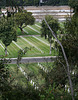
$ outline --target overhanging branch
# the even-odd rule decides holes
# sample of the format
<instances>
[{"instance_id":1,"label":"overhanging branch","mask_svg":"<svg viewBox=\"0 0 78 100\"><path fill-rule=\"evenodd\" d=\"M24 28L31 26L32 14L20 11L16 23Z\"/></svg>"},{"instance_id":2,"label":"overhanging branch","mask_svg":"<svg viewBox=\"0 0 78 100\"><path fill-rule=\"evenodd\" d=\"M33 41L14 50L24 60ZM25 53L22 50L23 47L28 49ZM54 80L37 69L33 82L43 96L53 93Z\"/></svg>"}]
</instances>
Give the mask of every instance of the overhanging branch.
<instances>
[{"instance_id":1,"label":"overhanging branch","mask_svg":"<svg viewBox=\"0 0 78 100\"><path fill-rule=\"evenodd\" d=\"M67 74L69 81L70 87L72 98L72 100L74 100L74 92L72 84L71 75L70 74L69 65L66 54L65 53L64 49L61 43L57 38L54 32L50 27L45 18L44 19L44 20L46 24L51 32L53 36L57 41L57 44L58 42L61 47L63 54L67 67Z\"/></svg>"}]
</instances>

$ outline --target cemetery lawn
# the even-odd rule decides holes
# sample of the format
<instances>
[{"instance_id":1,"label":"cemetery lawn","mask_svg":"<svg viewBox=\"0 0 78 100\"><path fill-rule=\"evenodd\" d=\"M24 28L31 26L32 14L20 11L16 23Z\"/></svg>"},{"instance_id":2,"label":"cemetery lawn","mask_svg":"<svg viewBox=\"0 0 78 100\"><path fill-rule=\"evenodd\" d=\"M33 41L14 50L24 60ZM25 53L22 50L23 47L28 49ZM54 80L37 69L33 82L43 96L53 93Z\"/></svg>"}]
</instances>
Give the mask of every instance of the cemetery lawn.
<instances>
[{"instance_id":1,"label":"cemetery lawn","mask_svg":"<svg viewBox=\"0 0 78 100\"><path fill-rule=\"evenodd\" d=\"M22 50L26 47L30 48L24 56L25 57L31 57L46 56L57 56L58 55L58 51L57 51L54 49L52 49L52 52L53 53L49 54L50 50L50 44L46 38L45 40L45 38L40 36L41 34L41 23L37 23L37 22L33 25L29 25L23 29L24 33L25 34L21 33L21 32L19 28L17 28L17 36L18 34L17 42L15 42L13 41L7 48L7 58L16 58L18 55L18 51L21 49ZM4 44L0 41L0 56L3 56L1 55L5 56L5 48ZM54 43L52 43L52 48L54 47Z\"/></svg>"},{"instance_id":2,"label":"cemetery lawn","mask_svg":"<svg viewBox=\"0 0 78 100\"><path fill-rule=\"evenodd\" d=\"M17 42L15 42L13 41L7 48L7 57L10 58L16 58L18 56L18 52L20 49L24 49L26 47L30 48L24 56L25 57L30 57L43 56L53 56L58 55L57 51L53 49L52 52L52 54L50 55L49 53L50 49L50 45L48 41L49 40L46 40L43 38L39 36L31 36L25 37L21 36L17 38ZM5 55L5 48L4 44L0 41L0 56L3 55ZM54 45L53 43L52 46Z\"/></svg>"},{"instance_id":3,"label":"cemetery lawn","mask_svg":"<svg viewBox=\"0 0 78 100\"><path fill-rule=\"evenodd\" d=\"M24 33L25 34L23 34L19 28L17 28L17 33L18 37L20 35L39 35L41 34L41 23L36 23L33 25L28 25L23 29Z\"/></svg>"},{"instance_id":4,"label":"cemetery lawn","mask_svg":"<svg viewBox=\"0 0 78 100\"><path fill-rule=\"evenodd\" d=\"M32 63L31 64L27 63L28 64L21 64L19 65L24 71L29 78L29 82L27 79L24 75L20 70L20 68L19 70L16 64L8 64L9 66L8 67L10 74L10 79L12 80L13 78L13 81L11 85L15 86L18 85L24 88L28 87L27 86L27 80L28 82L32 87L34 85L31 83L31 79L34 83L35 84L37 84L35 85L39 87L40 85L40 87L44 85L45 85L45 81L44 76L42 76L41 72L42 74L42 70L44 74L45 73L44 70L39 67L38 63ZM50 62L49 63L47 62L45 63L39 63L39 64L43 66L45 70L47 67L47 70L49 70L49 66L51 71L53 64L54 63Z\"/></svg>"}]
</instances>

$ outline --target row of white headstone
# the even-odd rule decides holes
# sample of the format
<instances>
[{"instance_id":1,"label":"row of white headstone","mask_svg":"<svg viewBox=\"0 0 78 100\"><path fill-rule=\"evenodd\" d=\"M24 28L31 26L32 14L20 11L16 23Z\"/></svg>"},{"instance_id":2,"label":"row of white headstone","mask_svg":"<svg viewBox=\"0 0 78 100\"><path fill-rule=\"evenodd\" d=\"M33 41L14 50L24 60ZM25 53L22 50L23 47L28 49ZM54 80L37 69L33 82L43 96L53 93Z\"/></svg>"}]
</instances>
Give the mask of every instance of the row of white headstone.
<instances>
[{"instance_id":1,"label":"row of white headstone","mask_svg":"<svg viewBox=\"0 0 78 100\"><path fill-rule=\"evenodd\" d=\"M20 67L19 68L20 70L26 78L27 80L28 78L28 76L26 72ZM37 86L36 85L34 81L32 80L30 80L30 82L34 87L36 89L40 88Z\"/></svg>"},{"instance_id":2,"label":"row of white headstone","mask_svg":"<svg viewBox=\"0 0 78 100\"><path fill-rule=\"evenodd\" d=\"M50 72L47 70L48 69L43 67L45 66L42 66L38 61L38 66L46 73Z\"/></svg>"}]
</instances>

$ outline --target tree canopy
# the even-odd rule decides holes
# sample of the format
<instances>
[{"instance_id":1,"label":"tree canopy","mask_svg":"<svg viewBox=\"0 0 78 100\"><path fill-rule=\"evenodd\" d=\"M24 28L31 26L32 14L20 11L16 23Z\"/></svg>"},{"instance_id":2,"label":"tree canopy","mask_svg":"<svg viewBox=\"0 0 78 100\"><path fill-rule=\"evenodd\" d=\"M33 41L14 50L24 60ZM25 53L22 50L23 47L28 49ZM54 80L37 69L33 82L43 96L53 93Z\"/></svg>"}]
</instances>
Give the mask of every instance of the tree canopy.
<instances>
[{"instance_id":1,"label":"tree canopy","mask_svg":"<svg viewBox=\"0 0 78 100\"><path fill-rule=\"evenodd\" d=\"M41 36L43 37L43 36L45 36L45 39L48 38L49 41L50 42L50 54L51 54L51 43L52 43L52 37L53 37L51 32L47 26L44 20L43 20L41 25L42 25L42 28L41 31L42 31ZM45 16L45 18L47 22L56 34L59 28L59 24L58 21L55 19L52 16L48 15ZM57 34L56 35L57 35Z\"/></svg>"},{"instance_id":2,"label":"tree canopy","mask_svg":"<svg viewBox=\"0 0 78 100\"><path fill-rule=\"evenodd\" d=\"M16 41L17 39L16 30L14 24L14 22L12 18L8 18L8 20L5 18L1 18L0 23L0 38L3 43L5 46L5 55L7 55L7 46L9 46L13 40Z\"/></svg>"},{"instance_id":3,"label":"tree canopy","mask_svg":"<svg viewBox=\"0 0 78 100\"><path fill-rule=\"evenodd\" d=\"M78 0L69 0L69 6L72 8L74 8L74 11L77 12L78 12Z\"/></svg>"},{"instance_id":4,"label":"tree canopy","mask_svg":"<svg viewBox=\"0 0 78 100\"><path fill-rule=\"evenodd\" d=\"M63 5L68 5L68 0L43 0L47 2L44 3L47 5L51 5L55 6L58 5L56 6Z\"/></svg>"},{"instance_id":5,"label":"tree canopy","mask_svg":"<svg viewBox=\"0 0 78 100\"><path fill-rule=\"evenodd\" d=\"M58 21L51 16L50 15L46 15L45 18L48 23L55 33L58 31L59 27ZM46 24L44 20L43 19L41 26L42 24L42 30L41 28L42 34L40 35L45 36L46 39L48 34L48 38L52 38L52 37L51 33Z\"/></svg>"},{"instance_id":6,"label":"tree canopy","mask_svg":"<svg viewBox=\"0 0 78 100\"><path fill-rule=\"evenodd\" d=\"M0 0L0 6L39 6L40 0ZM68 1L70 0L41 0L44 2L40 4L43 5L54 5L52 6L59 5L57 6L62 5L68 5Z\"/></svg>"},{"instance_id":7,"label":"tree canopy","mask_svg":"<svg viewBox=\"0 0 78 100\"><path fill-rule=\"evenodd\" d=\"M23 33L23 28L27 26L27 25L31 25L34 24L35 19L33 18L35 17L33 17L31 12L23 11L21 11L15 14L15 21L17 25Z\"/></svg>"}]
</instances>

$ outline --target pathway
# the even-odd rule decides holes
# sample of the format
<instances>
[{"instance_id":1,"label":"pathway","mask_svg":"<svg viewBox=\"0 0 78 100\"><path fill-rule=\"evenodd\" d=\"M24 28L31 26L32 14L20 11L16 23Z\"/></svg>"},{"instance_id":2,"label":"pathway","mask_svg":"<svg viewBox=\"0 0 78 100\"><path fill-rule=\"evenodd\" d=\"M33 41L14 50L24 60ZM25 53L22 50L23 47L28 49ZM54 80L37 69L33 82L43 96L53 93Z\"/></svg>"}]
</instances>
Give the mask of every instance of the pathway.
<instances>
[{"instance_id":1,"label":"pathway","mask_svg":"<svg viewBox=\"0 0 78 100\"><path fill-rule=\"evenodd\" d=\"M47 56L43 57L22 57L21 61L19 62L22 63L33 63L46 62L52 62L56 60L57 56ZM10 58L11 62L9 63L12 64L16 64L17 62L17 58ZM8 60L9 58L5 58Z\"/></svg>"}]
</instances>

